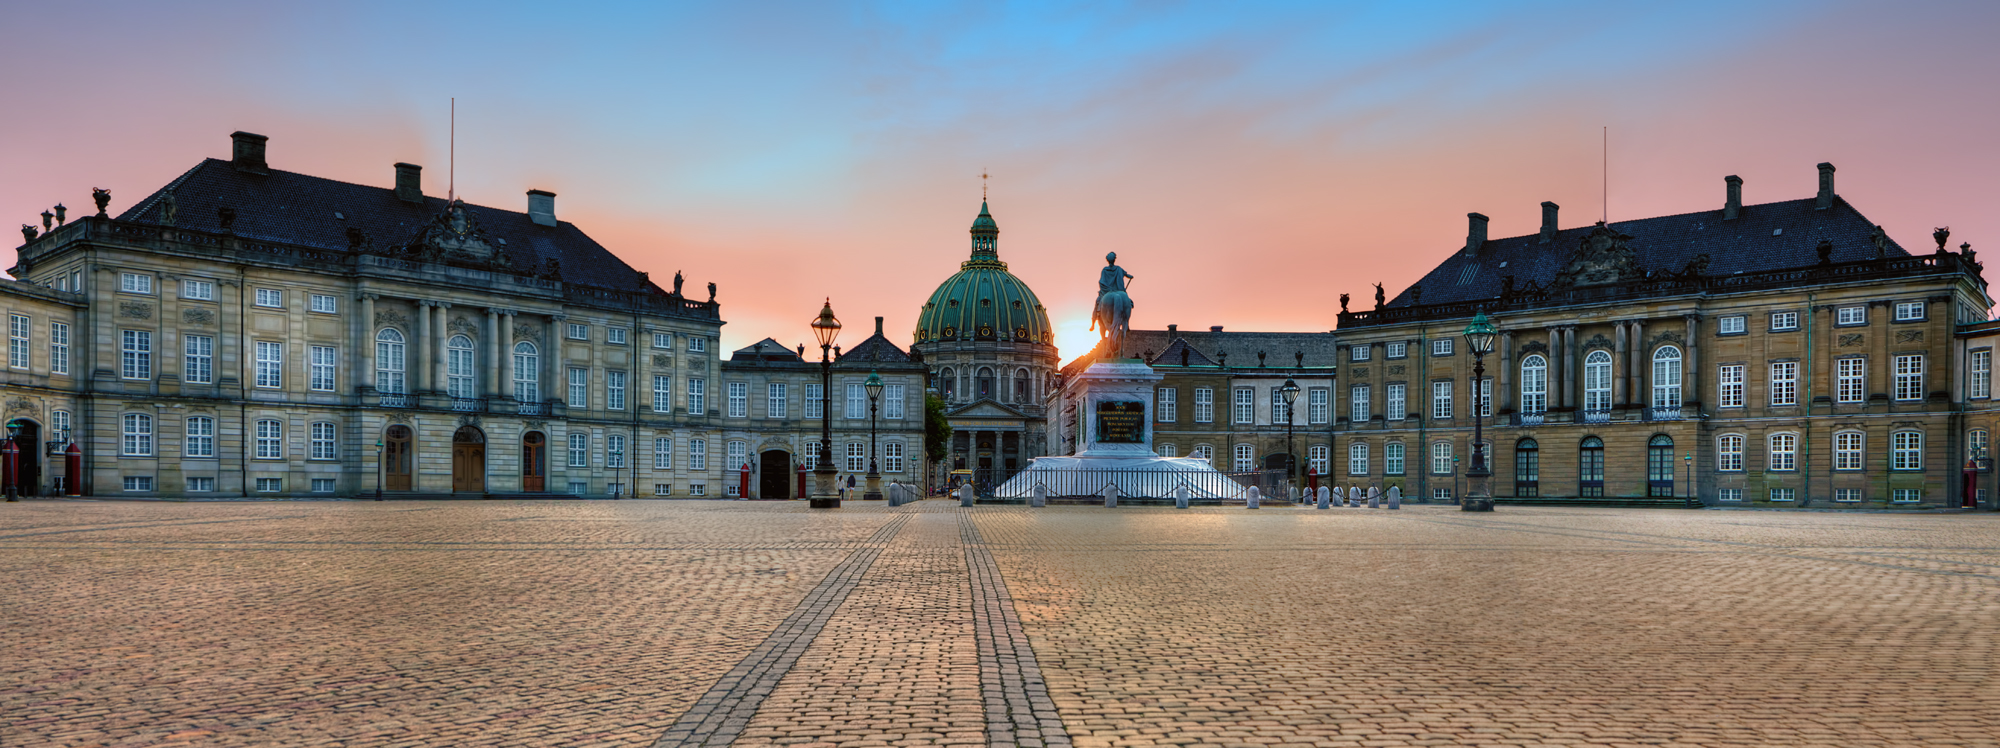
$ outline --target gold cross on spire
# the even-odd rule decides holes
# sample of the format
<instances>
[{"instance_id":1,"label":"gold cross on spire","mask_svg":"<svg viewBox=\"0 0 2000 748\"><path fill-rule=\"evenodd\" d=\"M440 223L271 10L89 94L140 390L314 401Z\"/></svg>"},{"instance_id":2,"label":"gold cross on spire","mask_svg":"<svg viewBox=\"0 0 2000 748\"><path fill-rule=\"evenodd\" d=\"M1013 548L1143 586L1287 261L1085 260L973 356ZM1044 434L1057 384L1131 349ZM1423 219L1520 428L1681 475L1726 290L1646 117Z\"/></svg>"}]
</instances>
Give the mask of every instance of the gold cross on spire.
<instances>
[{"instance_id":1,"label":"gold cross on spire","mask_svg":"<svg viewBox=\"0 0 2000 748\"><path fill-rule=\"evenodd\" d=\"M987 180L989 176L983 168L981 176L982 180L982 202L986 201L987 197Z\"/></svg>"}]
</instances>

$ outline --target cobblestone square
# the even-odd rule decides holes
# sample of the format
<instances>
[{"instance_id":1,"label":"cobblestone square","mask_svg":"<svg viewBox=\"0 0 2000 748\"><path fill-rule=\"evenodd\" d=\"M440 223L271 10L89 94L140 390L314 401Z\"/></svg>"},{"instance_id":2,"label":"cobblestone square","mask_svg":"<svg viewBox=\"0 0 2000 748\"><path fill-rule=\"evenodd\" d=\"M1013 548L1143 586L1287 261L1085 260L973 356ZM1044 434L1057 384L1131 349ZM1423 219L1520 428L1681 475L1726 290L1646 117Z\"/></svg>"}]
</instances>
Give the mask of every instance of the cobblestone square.
<instances>
[{"instance_id":1,"label":"cobblestone square","mask_svg":"<svg viewBox=\"0 0 2000 748\"><path fill-rule=\"evenodd\" d=\"M1427 505L1388 510L959 507L939 500L893 509L871 502L816 513L795 502L23 502L0 512L0 746L355 746L1000 745L1067 746L1712 745L2000 745L1995 641L2000 632L2000 516L1515 507L1480 516Z\"/></svg>"}]
</instances>

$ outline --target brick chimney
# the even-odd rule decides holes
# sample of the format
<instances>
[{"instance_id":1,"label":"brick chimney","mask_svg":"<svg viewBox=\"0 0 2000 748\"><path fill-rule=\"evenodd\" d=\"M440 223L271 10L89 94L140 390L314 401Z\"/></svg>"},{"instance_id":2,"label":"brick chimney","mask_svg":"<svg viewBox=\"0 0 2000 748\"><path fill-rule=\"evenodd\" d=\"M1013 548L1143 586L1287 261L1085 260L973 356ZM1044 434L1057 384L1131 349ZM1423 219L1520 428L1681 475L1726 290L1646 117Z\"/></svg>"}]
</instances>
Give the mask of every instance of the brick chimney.
<instances>
[{"instance_id":1,"label":"brick chimney","mask_svg":"<svg viewBox=\"0 0 2000 748\"><path fill-rule=\"evenodd\" d=\"M1832 205L1835 194L1834 185L1835 166L1824 162L1817 165L1819 173L1819 188L1816 209L1821 210L1829 209Z\"/></svg>"},{"instance_id":2,"label":"brick chimney","mask_svg":"<svg viewBox=\"0 0 2000 748\"><path fill-rule=\"evenodd\" d=\"M1169 324L1167 327L1167 331L1169 335L1169 342L1177 337L1177 324Z\"/></svg>"},{"instance_id":3,"label":"brick chimney","mask_svg":"<svg viewBox=\"0 0 2000 748\"><path fill-rule=\"evenodd\" d=\"M1734 220L1739 217L1742 206L1742 189L1743 181L1740 176L1732 175L1725 178L1726 186L1726 195L1724 211L1724 220Z\"/></svg>"},{"instance_id":4,"label":"brick chimney","mask_svg":"<svg viewBox=\"0 0 2000 748\"><path fill-rule=\"evenodd\" d=\"M1539 243L1544 244L1550 243L1559 231L1557 218L1559 209L1559 205L1550 201L1545 201L1541 203L1542 213L1542 221Z\"/></svg>"},{"instance_id":5,"label":"brick chimney","mask_svg":"<svg viewBox=\"0 0 2000 748\"><path fill-rule=\"evenodd\" d=\"M421 166L399 162L393 165L396 173L395 180L395 193L398 198L406 202L421 204L424 198L421 188Z\"/></svg>"},{"instance_id":6,"label":"brick chimney","mask_svg":"<svg viewBox=\"0 0 2000 748\"><path fill-rule=\"evenodd\" d=\"M235 169L244 172L258 174L268 174L268 167L266 159L266 145L269 137L242 131L231 133L233 143L232 162Z\"/></svg>"},{"instance_id":7,"label":"brick chimney","mask_svg":"<svg viewBox=\"0 0 2000 748\"><path fill-rule=\"evenodd\" d=\"M1466 256L1474 256L1483 246L1487 239L1488 217L1475 212L1476 213L1468 213L1468 234L1465 247Z\"/></svg>"},{"instance_id":8,"label":"brick chimney","mask_svg":"<svg viewBox=\"0 0 2000 748\"><path fill-rule=\"evenodd\" d=\"M527 212L531 220L538 225L553 227L559 225L554 213L555 193L543 190L529 190L527 194L528 198L528 208Z\"/></svg>"},{"instance_id":9,"label":"brick chimney","mask_svg":"<svg viewBox=\"0 0 2000 748\"><path fill-rule=\"evenodd\" d=\"M874 332L875 336L882 336L884 327L884 317L880 316L876 316L874 319Z\"/></svg>"},{"instance_id":10,"label":"brick chimney","mask_svg":"<svg viewBox=\"0 0 2000 748\"><path fill-rule=\"evenodd\" d=\"M1221 333L1224 329L1222 325L1215 325L1210 327L1210 333Z\"/></svg>"}]
</instances>

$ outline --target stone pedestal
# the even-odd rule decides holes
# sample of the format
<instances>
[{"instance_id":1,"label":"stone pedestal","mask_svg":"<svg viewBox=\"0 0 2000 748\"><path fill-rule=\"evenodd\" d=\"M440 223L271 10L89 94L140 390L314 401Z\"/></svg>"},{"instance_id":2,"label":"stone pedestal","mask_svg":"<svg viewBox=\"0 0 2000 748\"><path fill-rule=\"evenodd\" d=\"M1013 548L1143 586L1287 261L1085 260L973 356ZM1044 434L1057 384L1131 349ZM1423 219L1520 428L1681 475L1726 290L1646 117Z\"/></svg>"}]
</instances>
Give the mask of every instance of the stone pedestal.
<instances>
[{"instance_id":1,"label":"stone pedestal","mask_svg":"<svg viewBox=\"0 0 2000 748\"><path fill-rule=\"evenodd\" d=\"M837 472L828 470L814 472L813 492L809 502L809 508L839 508L842 502L839 493Z\"/></svg>"},{"instance_id":2,"label":"stone pedestal","mask_svg":"<svg viewBox=\"0 0 2000 748\"><path fill-rule=\"evenodd\" d=\"M863 500L881 500L883 497L881 479L880 475L872 472L866 477Z\"/></svg>"}]
</instances>

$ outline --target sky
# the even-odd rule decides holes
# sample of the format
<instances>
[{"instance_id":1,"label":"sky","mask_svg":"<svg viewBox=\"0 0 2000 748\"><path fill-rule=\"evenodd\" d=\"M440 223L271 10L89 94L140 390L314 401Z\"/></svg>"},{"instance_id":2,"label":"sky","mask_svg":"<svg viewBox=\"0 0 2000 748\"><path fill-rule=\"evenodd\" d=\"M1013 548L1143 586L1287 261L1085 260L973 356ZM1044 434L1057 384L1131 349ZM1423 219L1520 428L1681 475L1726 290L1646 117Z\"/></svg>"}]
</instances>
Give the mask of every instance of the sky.
<instances>
[{"instance_id":1,"label":"sky","mask_svg":"<svg viewBox=\"0 0 2000 748\"><path fill-rule=\"evenodd\" d=\"M1838 166L1837 191L1910 250L1931 249L1931 228L1950 225L1953 242L2000 248L2000 44L2000 2L1368 3L433 3L7 3L0 20L17 31L0 52L0 218L29 223L58 201L83 214L93 186L112 189L114 214L206 157L228 158L230 131L267 134L271 167L388 188L398 160L425 165L426 192L443 193L451 148L450 99L457 98L456 189L468 202L524 210L528 188L558 192L557 212L642 271L719 284L728 350L771 336L788 345L810 340L808 324L828 296L857 344L881 315L891 340L907 347L921 303L966 258L984 181L1000 231L999 254L1048 307L1065 361L1087 350L1096 270L1110 250L1132 274L1133 326L1312 332L1335 327L1339 293L1369 300L1375 281L1396 293L1464 243L1468 211L1491 216L1493 238L1534 233L1544 199L1560 203L1563 227L1719 208L1727 174L1744 177L1746 204L1811 197L1822 160Z\"/></svg>"}]
</instances>

